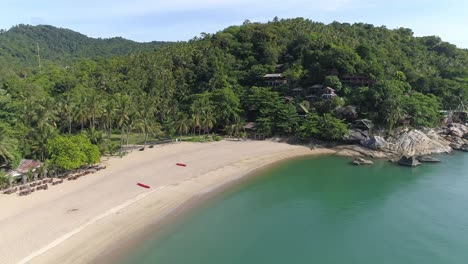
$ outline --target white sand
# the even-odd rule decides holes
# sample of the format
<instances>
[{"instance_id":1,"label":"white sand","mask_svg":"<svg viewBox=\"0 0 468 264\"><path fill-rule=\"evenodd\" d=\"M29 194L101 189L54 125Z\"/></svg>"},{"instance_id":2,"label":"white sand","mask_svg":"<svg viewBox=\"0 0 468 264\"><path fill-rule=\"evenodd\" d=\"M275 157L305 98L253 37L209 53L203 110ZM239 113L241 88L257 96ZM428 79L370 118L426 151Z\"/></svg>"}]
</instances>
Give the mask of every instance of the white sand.
<instances>
[{"instance_id":1,"label":"white sand","mask_svg":"<svg viewBox=\"0 0 468 264\"><path fill-rule=\"evenodd\" d=\"M14 195L0 195L0 263L90 263L97 257L108 253L117 244L134 234L153 224L192 198L243 176L256 169L280 160L304 155L333 153L334 151L326 149L311 150L307 147L295 146L267 141L224 141L213 143L182 143L157 147L141 152L136 151L123 158L113 158L107 161L107 169L81 178L75 181L65 181L63 185L52 186L46 191L39 191L25 197ZM137 181L151 186L151 189L145 189L136 185ZM187 167L175 166L177 162L187 163Z\"/></svg>"}]
</instances>

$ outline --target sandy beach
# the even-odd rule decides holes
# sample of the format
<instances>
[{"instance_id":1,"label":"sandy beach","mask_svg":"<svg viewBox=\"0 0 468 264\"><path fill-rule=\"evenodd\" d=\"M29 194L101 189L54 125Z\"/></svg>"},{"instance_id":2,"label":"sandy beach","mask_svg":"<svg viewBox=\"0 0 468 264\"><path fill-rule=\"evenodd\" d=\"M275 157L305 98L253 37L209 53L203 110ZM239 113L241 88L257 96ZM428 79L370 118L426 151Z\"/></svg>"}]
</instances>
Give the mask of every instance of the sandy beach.
<instances>
[{"instance_id":1,"label":"sandy beach","mask_svg":"<svg viewBox=\"0 0 468 264\"><path fill-rule=\"evenodd\" d=\"M267 141L222 141L211 143L182 143L160 146L141 152L135 151L122 158L112 158L106 161L107 169L58 186L52 186L49 190L36 192L26 197L20 197L16 195L0 195L0 263L94 263L97 258L111 254L117 245L129 240L136 234L140 233L192 199L251 173L255 170L285 159L306 155L335 153L328 149L312 149L305 147ZM136 185L137 181L149 185L151 189L145 189ZM186 163L187 167L176 166L177 162Z\"/></svg>"}]
</instances>

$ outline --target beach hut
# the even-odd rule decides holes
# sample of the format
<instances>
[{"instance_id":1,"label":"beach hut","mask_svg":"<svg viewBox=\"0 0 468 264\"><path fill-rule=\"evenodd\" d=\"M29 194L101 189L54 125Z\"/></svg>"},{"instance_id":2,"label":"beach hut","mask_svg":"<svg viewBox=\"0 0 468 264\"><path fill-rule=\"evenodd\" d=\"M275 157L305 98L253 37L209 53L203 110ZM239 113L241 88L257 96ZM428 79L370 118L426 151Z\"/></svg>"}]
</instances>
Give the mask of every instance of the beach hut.
<instances>
[{"instance_id":1,"label":"beach hut","mask_svg":"<svg viewBox=\"0 0 468 264\"><path fill-rule=\"evenodd\" d=\"M22 178L23 182L26 182L27 178L27 173L30 172L37 173L38 168L42 165L41 164L38 160L22 159L17 169L10 171L7 176L9 176L12 180L13 181L17 181Z\"/></svg>"},{"instance_id":2,"label":"beach hut","mask_svg":"<svg viewBox=\"0 0 468 264\"><path fill-rule=\"evenodd\" d=\"M265 139L265 135L261 133L257 133L256 125L255 122L248 122L243 128L246 133L247 133L248 137L248 138L252 139L261 140Z\"/></svg>"}]
</instances>

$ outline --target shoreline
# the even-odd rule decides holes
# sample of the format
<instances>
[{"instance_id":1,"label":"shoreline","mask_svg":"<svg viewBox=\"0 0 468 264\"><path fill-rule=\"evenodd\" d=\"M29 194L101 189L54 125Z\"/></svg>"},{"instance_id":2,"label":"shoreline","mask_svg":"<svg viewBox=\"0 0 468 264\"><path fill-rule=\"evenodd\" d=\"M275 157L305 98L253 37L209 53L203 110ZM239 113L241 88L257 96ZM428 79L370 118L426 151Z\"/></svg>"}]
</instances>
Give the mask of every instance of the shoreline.
<instances>
[{"instance_id":1,"label":"shoreline","mask_svg":"<svg viewBox=\"0 0 468 264\"><path fill-rule=\"evenodd\" d=\"M0 241L0 252L4 258L5 263L100 263L123 255L118 253L127 252L144 237L154 233L158 225L162 226L175 220L190 208L196 208L205 201L233 185L279 162L303 156L335 154L336 150L311 148L267 141L235 142L224 141L214 143L182 143L158 147L142 152L134 152L123 158L109 160L107 169L78 181L27 197L0 197L0 206L11 202L0 215L0 233L5 234L4 241ZM148 190L134 187L139 180L154 187ZM186 162L189 166L185 168L175 167L176 160Z\"/></svg>"},{"instance_id":2,"label":"shoreline","mask_svg":"<svg viewBox=\"0 0 468 264\"><path fill-rule=\"evenodd\" d=\"M265 171L273 170L277 167L289 161L312 156L333 155L334 151L330 153L315 153L295 156L279 160L273 162L254 169L246 174L236 178L230 179L209 190L201 191L171 210L168 214L131 235L125 242L115 243L108 248L109 253L96 256L91 263L111 264L119 263L132 254L140 247L156 236L163 234L163 232L170 232L177 224L189 219L191 215L195 213L200 209L207 206L211 203L215 201L220 197L239 188L262 175Z\"/></svg>"}]
</instances>

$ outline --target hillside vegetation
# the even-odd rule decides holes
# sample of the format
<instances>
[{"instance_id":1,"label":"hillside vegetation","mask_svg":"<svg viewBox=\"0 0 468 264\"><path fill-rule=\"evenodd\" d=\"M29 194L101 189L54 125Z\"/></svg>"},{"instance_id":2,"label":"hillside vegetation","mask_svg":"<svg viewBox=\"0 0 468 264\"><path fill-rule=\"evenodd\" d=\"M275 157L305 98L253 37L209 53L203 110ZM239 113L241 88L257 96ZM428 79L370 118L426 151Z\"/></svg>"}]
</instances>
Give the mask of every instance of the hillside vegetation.
<instances>
[{"instance_id":1,"label":"hillside vegetation","mask_svg":"<svg viewBox=\"0 0 468 264\"><path fill-rule=\"evenodd\" d=\"M7 167L16 157L47 158L50 139L80 133L86 134L94 144L99 144L101 152L108 152L117 147L109 145L111 133L121 133L121 146L132 132L139 132L146 136L163 135L167 136L216 133L243 136L246 122L256 122L249 127L262 137L275 135L295 137L301 139L318 138L326 140L340 140L356 118L372 119L377 128L393 129L399 126L436 126L441 120L440 110L461 108L468 100L468 52L442 40L437 36L415 37L410 29L402 28L393 30L361 23L351 25L335 22L327 25L300 18L280 20L276 19L268 23L254 23L247 21L242 26L233 26L214 34L206 34L188 41L165 46L151 51L133 52L126 56L95 60L81 60L66 67L50 65L41 72L25 76L19 73L0 77L0 136L0 158ZM102 51L97 43L105 43L114 47L113 52L124 54L131 50L132 42L121 42L117 39L107 40L83 40L82 44L70 45L59 34L54 36L56 45L43 55L53 61L62 62L75 57L92 57L111 54L110 50ZM25 47L10 43L9 56L26 59L34 55L34 42ZM281 72L276 83L267 82L264 75ZM343 114L344 105L357 109L351 115ZM11 32L1 33L1 38L18 30L28 30L30 27L20 27ZM360 77L361 83L351 83L346 80ZM318 84L331 87L327 90L316 89Z\"/></svg>"},{"instance_id":2,"label":"hillside vegetation","mask_svg":"<svg viewBox=\"0 0 468 264\"><path fill-rule=\"evenodd\" d=\"M119 37L106 39L99 39L91 38L77 32L67 29L59 28L47 25L32 26L30 25L19 25L13 27L6 31L0 31L0 61L1 65L8 65L9 67L24 68L32 69L37 68L39 64L38 57L38 51L43 64L46 66L52 62L60 65L67 66L81 58L88 58L92 59L100 57L106 58L121 55L126 55L132 52L153 50L158 47L167 44L166 42L161 42L139 43Z\"/></svg>"}]
</instances>

